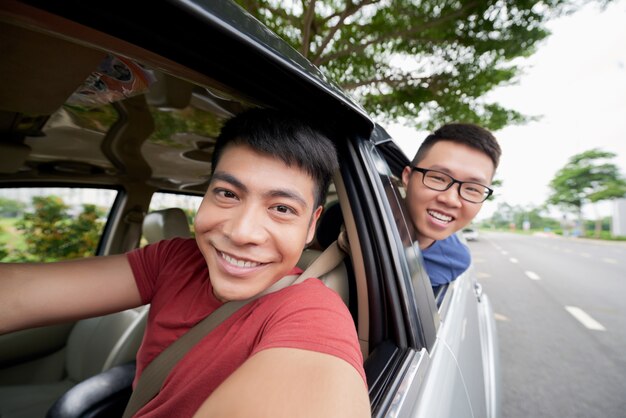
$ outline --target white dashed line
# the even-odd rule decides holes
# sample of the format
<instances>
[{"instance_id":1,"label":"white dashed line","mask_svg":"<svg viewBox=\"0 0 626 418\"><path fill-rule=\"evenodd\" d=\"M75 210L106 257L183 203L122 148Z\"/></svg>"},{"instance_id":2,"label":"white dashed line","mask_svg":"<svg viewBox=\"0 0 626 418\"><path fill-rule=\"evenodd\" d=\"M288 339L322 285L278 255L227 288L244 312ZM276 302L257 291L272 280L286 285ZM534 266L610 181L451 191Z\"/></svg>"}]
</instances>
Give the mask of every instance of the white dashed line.
<instances>
[{"instance_id":1,"label":"white dashed line","mask_svg":"<svg viewBox=\"0 0 626 418\"><path fill-rule=\"evenodd\" d=\"M511 258L509 259L511 263L518 263L518 260L515 258Z\"/></svg>"},{"instance_id":2,"label":"white dashed line","mask_svg":"<svg viewBox=\"0 0 626 418\"><path fill-rule=\"evenodd\" d=\"M531 271L525 271L526 276L532 280L540 280L540 277L535 273Z\"/></svg>"},{"instance_id":3,"label":"white dashed line","mask_svg":"<svg viewBox=\"0 0 626 418\"><path fill-rule=\"evenodd\" d=\"M591 255L588 253L582 252L584 253L580 253L581 256L587 258L591 258Z\"/></svg>"},{"instance_id":4,"label":"white dashed line","mask_svg":"<svg viewBox=\"0 0 626 418\"><path fill-rule=\"evenodd\" d=\"M606 331L605 327L594 319L588 314L581 309L577 307L571 306L566 306L565 309L581 323L587 328L591 330Z\"/></svg>"},{"instance_id":5,"label":"white dashed line","mask_svg":"<svg viewBox=\"0 0 626 418\"><path fill-rule=\"evenodd\" d=\"M602 262L603 261L607 263L613 264L617 264L617 260L616 260L612 258L602 258Z\"/></svg>"},{"instance_id":6,"label":"white dashed line","mask_svg":"<svg viewBox=\"0 0 626 418\"><path fill-rule=\"evenodd\" d=\"M509 321L509 318L504 315L496 313L494 313L494 319L497 321Z\"/></svg>"},{"instance_id":7,"label":"white dashed line","mask_svg":"<svg viewBox=\"0 0 626 418\"><path fill-rule=\"evenodd\" d=\"M501 253L502 255L506 255L509 253L506 251L502 250Z\"/></svg>"}]
</instances>

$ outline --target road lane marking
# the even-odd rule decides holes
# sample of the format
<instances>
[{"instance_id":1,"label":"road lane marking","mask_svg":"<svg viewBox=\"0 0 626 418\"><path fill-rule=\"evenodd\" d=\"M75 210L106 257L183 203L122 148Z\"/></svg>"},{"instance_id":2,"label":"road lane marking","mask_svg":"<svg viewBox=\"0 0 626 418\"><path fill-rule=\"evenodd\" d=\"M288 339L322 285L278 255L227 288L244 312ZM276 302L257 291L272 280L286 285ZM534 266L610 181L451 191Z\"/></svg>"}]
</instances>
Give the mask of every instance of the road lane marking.
<instances>
[{"instance_id":1,"label":"road lane marking","mask_svg":"<svg viewBox=\"0 0 626 418\"><path fill-rule=\"evenodd\" d=\"M501 254L503 255L507 255L508 253L508 252L503 250L502 252L501 250Z\"/></svg>"},{"instance_id":2,"label":"road lane marking","mask_svg":"<svg viewBox=\"0 0 626 418\"><path fill-rule=\"evenodd\" d=\"M580 253L580 255L586 258L591 258L591 254L584 252L582 253Z\"/></svg>"},{"instance_id":3,"label":"road lane marking","mask_svg":"<svg viewBox=\"0 0 626 418\"><path fill-rule=\"evenodd\" d=\"M494 319L497 321L509 321L509 318L504 315L496 313L494 313Z\"/></svg>"},{"instance_id":4,"label":"road lane marking","mask_svg":"<svg viewBox=\"0 0 626 418\"><path fill-rule=\"evenodd\" d=\"M518 259L514 258L511 258L509 259L511 263L518 263Z\"/></svg>"},{"instance_id":5,"label":"road lane marking","mask_svg":"<svg viewBox=\"0 0 626 418\"><path fill-rule=\"evenodd\" d=\"M591 330L606 331L605 327L594 319L588 314L580 308L572 306L566 306L565 308L570 314L587 328Z\"/></svg>"},{"instance_id":6,"label":"road lane marking","mask_svg":"<svg viewBox=\"0 0 626 418\"><path fill-rule=\"evenodd\" d=\"M603 261L607 263L613 264L617 264L617 260L616 260L612 258L608 258L604 257L606 258L602 258L602 262Z\"/></svg>"},{"instance_id":7,"label":"road lane marking","mask_svg":"<svg viewBox=\"0 0 626 418\"><path fill-rule=\"evenodd\" d=\"M532 280L540 280L540 277L535 273L531 271L525 271L526 276Z\"/></svg>"},{"instance_id":8,"label":"road lane marking","mask_svg":"<svg viewBox=\"0 0 626 418\"><path fill-rule=\"evenodd\" d=\"M488 278L492 277L492 275L488 273L482 272L477 272L476 275L477 278Z\"/></svg>"}]
</instances>

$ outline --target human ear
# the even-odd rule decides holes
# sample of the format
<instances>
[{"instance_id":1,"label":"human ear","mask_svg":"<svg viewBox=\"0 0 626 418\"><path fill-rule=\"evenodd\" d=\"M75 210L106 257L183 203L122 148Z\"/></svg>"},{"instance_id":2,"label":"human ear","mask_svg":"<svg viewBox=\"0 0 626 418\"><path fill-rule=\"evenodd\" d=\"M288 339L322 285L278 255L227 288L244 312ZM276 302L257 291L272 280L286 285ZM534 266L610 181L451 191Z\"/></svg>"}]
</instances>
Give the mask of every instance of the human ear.
<instances>
[{"instance_id":1,"label":"human ear","mask_svg":"<svg viewBox=\"0 0 626 418\"><path fill-rule=\"evenodd\" d=\"M311 243L315 235L316 227L317 222L323 210L323 208L320 204L317 208L313 213L311 219L309 227L307 234L306 243Z\"/></svg>"},{"instance_id":2,"label":"human ear","mask_svg":"<svg viewBox=\"0 0 626 418\"><path fill-rule=\"evenodd\" d=\"M405 188L408 188L408 185L410 177L412 172L412 168L409 166L407 166L403 169L402 174L402 181Z\"/></svg>"}]
</instances>

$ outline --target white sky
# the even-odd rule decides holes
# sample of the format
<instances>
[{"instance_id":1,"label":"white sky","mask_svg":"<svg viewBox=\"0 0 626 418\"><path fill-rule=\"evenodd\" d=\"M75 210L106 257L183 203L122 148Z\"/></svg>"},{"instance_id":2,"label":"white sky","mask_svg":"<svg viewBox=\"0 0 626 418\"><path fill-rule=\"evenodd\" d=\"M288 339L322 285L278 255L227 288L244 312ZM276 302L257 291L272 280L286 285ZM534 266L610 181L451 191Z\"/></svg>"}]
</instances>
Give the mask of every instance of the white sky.
<instances>
[{"instance_id":1,"label":"white sky","mask_svg":"<svg viewBox=\"0 0 626 418\"><path fill-rule=\"evenodd\" d=\"M478 218L490 217L500 200L512 205L535 206L544 203L550 193L548 185L558 170L562 168L573 155L596 147L618 154L613 161L626 175L626 0L617 0L602 9L597 4L590 4L574 14L554 20L547 25L552 33L537 49L536 53L522 63L525 70L517 85L500 88L491 93L487 99L529 115L542 115L539 121L520 126L508 127L494 133L504 151L496 177L504 182L496 191L498 198L485 204ZM388 131L411 159L427 133L400 126L386 126ZM596 206L600 215L610 215L611 205L601 204ZM585 210L586 216L594 216L590 206Z\"/></svg>"}]
</instances>

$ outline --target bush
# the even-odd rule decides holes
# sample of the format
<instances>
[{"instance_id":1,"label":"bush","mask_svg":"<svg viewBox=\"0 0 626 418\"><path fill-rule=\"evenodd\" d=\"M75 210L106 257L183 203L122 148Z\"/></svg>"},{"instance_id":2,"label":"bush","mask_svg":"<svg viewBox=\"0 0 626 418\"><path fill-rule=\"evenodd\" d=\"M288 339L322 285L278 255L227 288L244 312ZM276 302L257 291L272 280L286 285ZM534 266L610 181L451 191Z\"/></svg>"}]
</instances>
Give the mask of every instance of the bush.
<instances>
[{"instance_id":1,"label":"bush","mask_svg":"<svg viewBox=\"0 0 626 418\"><path fill-rule=\"evenodd\" d=\"M32 202L35 211L25 213L22 219L16 223L16 228L22 232L26 247L24 251L17 251L10 257L16 261L54 261L89 256L95 253L103 224L100 220L101 212L95 205L83 204L83 211L75 218L70 216L68 207L61 198L54 196L47 196L43 197L33 197Z\"/></svg>"}]
</instances>

